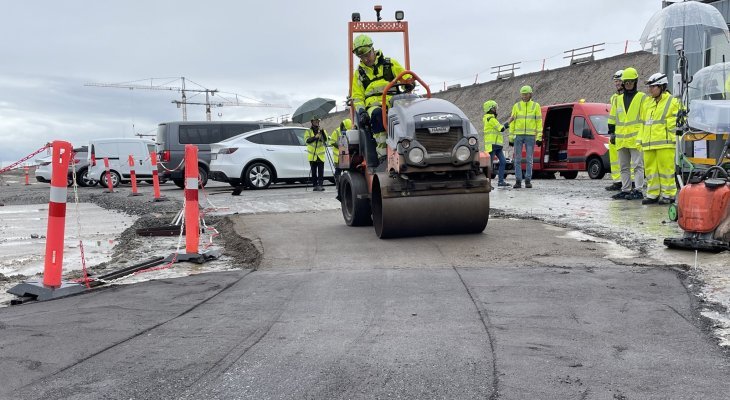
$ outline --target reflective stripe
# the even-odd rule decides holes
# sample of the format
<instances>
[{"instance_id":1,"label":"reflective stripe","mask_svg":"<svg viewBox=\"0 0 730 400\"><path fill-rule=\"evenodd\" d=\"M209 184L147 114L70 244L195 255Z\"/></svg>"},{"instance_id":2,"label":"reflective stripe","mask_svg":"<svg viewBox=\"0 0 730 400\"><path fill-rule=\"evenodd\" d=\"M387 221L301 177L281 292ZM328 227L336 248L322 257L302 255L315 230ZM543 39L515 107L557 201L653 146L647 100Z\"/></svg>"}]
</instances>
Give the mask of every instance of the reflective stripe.
<instances>
[{"instance_id":1,"label":"reflective stripe","mask_svg":"<svg viewBox=\"0 0 730 400\"><path fill-rule=\"evenodd\" d=\"M520 115L515 117L515 120L524 119L533 119L537 120L538 118L538 116L534 115L530 115L524 116Z\"/></svg>"},{"instance_id":2,"label":"reflective stripe","mask_svg":"<svg viewBox=\"0 0 730 400\"><path fill-rule=\"evenodd\" d=\"M645 175L645 178L648 180L650 180L658 177L658 174L654 173L655 174L649 174Z\"/></svg>"},{"instance_id":3,"label":"reflective stripe","mask_svg":"<svg viewBox=\"0 0 730 400\"><path fill-rule=\"evenodd\" d=\"M51 186L50 189L50 201L56 203L66 203L67 199L67 187L57 187Z\"/></svg>"},{"instance_id":4,"label":"reflective stripe","mask_svg":"<svg viewBox=\"0 0 730 400\"><path fill-rule=\"evenodd\" d=\"M197 189L198 187L198 178L186 178L185 181L185 188L188 189Z\"/></svg>"},{"instance_id":5,"label":"reflective stripe","mask_svg":"<svg viewBox=\"0 0 730 400\"><path fill-rule=\"evenodd\" d=\"M658 184L656 185L654 185L648 186L647 190L652 191L656 191L660 189L660 185Z\"/></svg>"},{"instance_id":6,"label":"reflective stripe","mask_svg":"<svg viewBox=\"0 0 730 400\"><path fill-rule=\"evenodd\" d=\"M660 178L669 179L674 179L674 174L660 174L662 173L658 174Z\"/></svg>"},{"instance_id":7,"label":"reflective stripe","mask_svg":"<svg viewBox=\"0 0 730 400\"><path fill-rule=\"evenodd\" d=\"M634 137L638 135L638 132L634 132L630 133L615 133L615 136L618 138L627 138Z\"/></svg>"},{"instance_id":8,"label":"reflective stripe","mask_svg":"<svg viewBox=\"0 0 730 400\"><path fill-rule=\"evenodd\" d=\"M654 146L669 144L674 145L675 143L674 141L668 140L663 140L659 141L655 141L651 142L643 143L643 146L647 147Z\"/></svg>"}]
</instances>

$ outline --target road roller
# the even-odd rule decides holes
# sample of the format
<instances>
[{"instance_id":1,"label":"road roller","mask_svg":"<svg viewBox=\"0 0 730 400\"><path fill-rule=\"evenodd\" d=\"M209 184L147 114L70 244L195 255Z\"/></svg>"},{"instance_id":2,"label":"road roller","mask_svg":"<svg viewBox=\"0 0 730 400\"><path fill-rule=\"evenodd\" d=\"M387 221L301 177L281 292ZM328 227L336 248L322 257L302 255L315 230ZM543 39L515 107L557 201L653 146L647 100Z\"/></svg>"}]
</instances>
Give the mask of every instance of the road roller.
<instances>
[{"instance_id":1,"label":"road roller","mask_svg":"<svg viewBox=\"0 0 730 400\"><path fill-rule=\"evenodd\" d=\"M388 84L381 95L382 121L387 133L387 156L378 158L376 144L369 127L361 124L342 135L339 144L339 167L343 171L338 183L338 191L343 217L348 226L374 226L377 236L382 239L408 236L479 233L485 229L489 216L489 194L492 188L490 183L488 155L484 153L480 134L461 109L446 100L433 98L429 87L410 69L408 56L407 23L401 20L394 22L360 22L358 14L349 25L350 43L355 32L404 32L405 69ZM412 92L418 83L426 92L425 96ZM350 51L350 82L352 82L353 66L352 51ZM351 109L351 118L355 121L355 111Z\"/></svg>"}]
</instances>

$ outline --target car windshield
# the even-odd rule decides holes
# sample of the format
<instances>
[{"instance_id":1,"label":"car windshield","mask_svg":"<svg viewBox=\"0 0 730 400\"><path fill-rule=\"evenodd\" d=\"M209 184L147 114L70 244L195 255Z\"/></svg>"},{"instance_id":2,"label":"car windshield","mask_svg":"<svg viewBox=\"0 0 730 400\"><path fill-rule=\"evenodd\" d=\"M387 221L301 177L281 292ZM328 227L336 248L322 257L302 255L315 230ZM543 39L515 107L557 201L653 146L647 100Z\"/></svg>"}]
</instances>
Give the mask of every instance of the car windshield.
<instances>
[{"instance_id":1,"label":"car windshield","mask_svg":"<svg viewBox=\"0 0 730 400\"><path fill-rule=\"evenodd\" d=\"M591 115L590 118L593 126L598 133L602 135L608 135L608 115Z\"/></svg>"}]
</instances>

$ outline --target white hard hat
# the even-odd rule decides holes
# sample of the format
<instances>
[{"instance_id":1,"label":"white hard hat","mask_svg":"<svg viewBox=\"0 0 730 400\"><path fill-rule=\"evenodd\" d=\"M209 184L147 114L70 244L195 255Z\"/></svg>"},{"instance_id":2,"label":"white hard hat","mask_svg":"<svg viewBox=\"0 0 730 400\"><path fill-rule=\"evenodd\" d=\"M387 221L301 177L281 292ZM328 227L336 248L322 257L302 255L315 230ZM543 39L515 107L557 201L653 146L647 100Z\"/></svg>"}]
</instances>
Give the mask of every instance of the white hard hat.
<instances>
[{"instance_id":1,"label":"white hard hat","mask_svg":"<svg viewBox=\"0 0 730 400\"><path fill-rule=\"evenodd\" d=\"M623 74L623 70L619 70L615 72L613 76L613 80L621 80Z\"/></svg>"},{"instance_id":2,"label":"white hard hat","mask_svg":"<svg viewBox=\"0 0 730 400\"><path fill-rule=\"evenodd\" d=\"M652 75L646 80L645 84L651 86L667 85L668 84L668 80L666 74L660 73L656 73Z\"/></svg>"}]
</instances>

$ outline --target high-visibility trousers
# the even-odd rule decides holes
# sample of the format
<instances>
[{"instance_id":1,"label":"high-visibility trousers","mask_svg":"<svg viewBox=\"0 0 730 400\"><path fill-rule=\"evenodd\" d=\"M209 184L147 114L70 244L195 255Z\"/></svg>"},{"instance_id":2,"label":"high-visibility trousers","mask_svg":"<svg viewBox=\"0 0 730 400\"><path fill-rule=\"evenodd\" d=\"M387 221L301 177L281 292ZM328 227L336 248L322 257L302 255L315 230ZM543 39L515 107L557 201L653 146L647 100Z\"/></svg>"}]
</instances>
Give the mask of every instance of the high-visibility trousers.
<instances>
[{"instance_id":1,"label":"high-visibility trousers","mask_svg":"<svg viewBox=\"0 0 730 400\"><path fill-rule=\"evenodd\" d=\"M618 158L618 152L615 144L609 144L609 149L608 147L610 166L611 174L611 178L613 182L621 182L620 168L620 164ZM631 168L631 180L634 181L634 170L635 169Z\"/></svg>"},{"instance_id":2,"label":"high-visibility trousers","mask_svg":"<svg viewBox=\"0 0 730 400\"><path fill-rule=\"evenodd\" d=\"M661 149L644 150L644 165L647 182L647 186L646 197L653 199L661 198L670 199L675 199L677 189L674 176L675 170L675 166L674 162L675 156L675 148L659 148Z\"/></svg>"}]
</instances>

